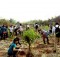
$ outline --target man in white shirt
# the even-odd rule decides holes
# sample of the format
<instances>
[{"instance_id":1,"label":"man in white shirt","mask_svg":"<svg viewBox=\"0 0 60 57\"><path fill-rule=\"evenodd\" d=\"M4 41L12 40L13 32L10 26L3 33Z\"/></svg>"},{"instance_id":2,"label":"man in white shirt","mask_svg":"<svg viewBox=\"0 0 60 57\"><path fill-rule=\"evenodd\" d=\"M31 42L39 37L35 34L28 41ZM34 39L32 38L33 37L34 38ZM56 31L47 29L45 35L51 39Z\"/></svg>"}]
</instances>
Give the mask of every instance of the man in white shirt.
<instances>
[{"instance_id":1,"label":"man in white shirt","mask_svg":"<svg viewBox=\"0 0 60 57\"><path fill-rule=\"evenodd\" d=\"M26 26L26 30L27 30L31 27L30 26L28 23Z\"/></svg>"},{"instance_id":2,"label":"man in white shirt","mask_svg":"<svg viewBox=\"0 0 60 57\"><path fill-rule=\"evenodd\" d=\"M14 35L13 34L13 26L10 26L9 28L10 32L10 36Z\"/></svg>"},{"instance_id":3,"label":"man in white shirt","mask_svg":"<svg viewBox=\"0 0 60 57\"><path fill-rule=\"evenodd\" d=\"M55 35L55 27L53 25L52 30L52 34Z\"/></svg>"}]
</instances>

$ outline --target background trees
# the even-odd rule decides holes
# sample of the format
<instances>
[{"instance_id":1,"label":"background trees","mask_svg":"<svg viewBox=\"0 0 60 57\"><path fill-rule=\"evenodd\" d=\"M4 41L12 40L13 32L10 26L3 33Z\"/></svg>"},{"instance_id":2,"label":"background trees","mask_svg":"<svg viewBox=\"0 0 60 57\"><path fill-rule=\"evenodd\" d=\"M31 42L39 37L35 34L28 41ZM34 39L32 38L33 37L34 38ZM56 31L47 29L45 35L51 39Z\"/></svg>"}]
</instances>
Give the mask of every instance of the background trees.
<instances>
[{"instance_id":1,"label":"background trees","mask_svg":"<svg viewBox=\"0 0 60 57\"><path fill-rule=\"evenodd\" d=\"M23 23L25 26L26 24L32 24L32 25L36 23L38 23L39 25L49 25L49 24L54 24L55 22L58 22L60 24L60 16L54 17L54 18L52 17L51 19L45 20L43 22L42 20L31 20L31 21L25 22ZM14 19L11 18L10 20L6 20L6 19L0 19L0 25L2 25L2 24L6 24L6 25L12 25L12 24L14 25L19 22L16 22ZM20 23L20 22L19 23Z\"/></svg>"}]
</instances>

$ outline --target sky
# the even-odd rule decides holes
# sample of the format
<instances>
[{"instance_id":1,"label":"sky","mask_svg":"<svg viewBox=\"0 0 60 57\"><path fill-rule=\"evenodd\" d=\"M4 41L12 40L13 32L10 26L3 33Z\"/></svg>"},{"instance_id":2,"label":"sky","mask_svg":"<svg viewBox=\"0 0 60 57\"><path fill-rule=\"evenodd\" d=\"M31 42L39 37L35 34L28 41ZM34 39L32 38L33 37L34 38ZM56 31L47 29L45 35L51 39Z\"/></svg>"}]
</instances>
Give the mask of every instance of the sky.
<instances>
[{"instance_id":1,"label":"sky","mask_svg":"<svg viewBox=\"0 0 60 57\"><path fill-rule=\"evenodd\" d=\"M15 20L20 22L24 22L32 20L40 20L38 19L42 20L46 20L50 18L55 17L60 15L60 0L0 0L0 19L3 18L8 19L9 21L10 18L15 19Z\"/></svg>"}]
</instances>

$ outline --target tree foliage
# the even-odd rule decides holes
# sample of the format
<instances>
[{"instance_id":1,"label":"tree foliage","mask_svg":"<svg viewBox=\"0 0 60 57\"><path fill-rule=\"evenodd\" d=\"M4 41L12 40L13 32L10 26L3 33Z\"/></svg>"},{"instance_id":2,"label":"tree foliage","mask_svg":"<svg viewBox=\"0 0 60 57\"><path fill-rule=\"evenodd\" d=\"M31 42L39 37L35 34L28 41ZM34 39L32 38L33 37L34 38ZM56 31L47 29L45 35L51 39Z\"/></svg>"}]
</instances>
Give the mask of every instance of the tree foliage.
<instances>
[{"instance_id":1,"label":"tree foliage","mask_svg":"<svg viewBox=\"0 0 60 57\"><path fill-rule=\"evenodd\" d=\"M28 24L32 24L32 25L36 23L38 23L40 25L46 25L53 24L53 26L56 22L60 23L60 16L55 17L53 19L53 17L50 19L42 21L41 19L39 20L32 20L28 22L23 23L24 25ZM13 19L11 18L10 20L2 19L0 19L0 25L6 24L7 25L13 25L17 23L19 22L17 22Z\"/></svg>"},{"instance_id":2,"label":"tree foliage","mask_svg":"<svg viewBox=\"0 0 60 57\"><path fill-rule=\"evenodd\" d=\"M57 22L60 23L60 16L55 17L53 19L53 17L50 19L42 21L44 20L32 20L28 22L24 23L27 24L33 24L38 23L40 25L51 25L49 24L53 25Z\"/></svg>"},{"instance_id":3,"label":"tree foliage","mask_svg":"<svg viewBox=\"0 0 60 57\"><path fill-rule=\"evenodd\" d=\"M40 38L40 35L32 29L27 29L29 30L24 31L23 36L23 40L24 38L27 43L31 43L35 41L34 40L37 38Z\"/></svg>"},{"instance_id":4,"label":"tree foliage","mask_svg":"<svg viewBox=\"0 0 60 57\"><path fill-rule=\"evenodd\" d=\"M14 19L7 20L5 19L0 19L0 25L8 25L6 26L14 25L16 23Z\"/></svg>"}]
</instances>

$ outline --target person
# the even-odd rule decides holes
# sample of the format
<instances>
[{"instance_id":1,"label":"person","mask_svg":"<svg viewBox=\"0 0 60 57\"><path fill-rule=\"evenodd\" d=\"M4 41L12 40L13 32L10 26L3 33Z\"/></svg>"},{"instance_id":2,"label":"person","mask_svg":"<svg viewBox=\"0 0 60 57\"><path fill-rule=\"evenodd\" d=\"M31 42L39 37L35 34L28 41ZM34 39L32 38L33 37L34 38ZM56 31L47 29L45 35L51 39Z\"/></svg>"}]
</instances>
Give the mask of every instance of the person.
<instances>
[{"instance_id":1,"label":"person","mask_svg":"<svg viewBox=\"0 0 60 57\"><path fill-rule=\"evenodd\" d=\"M28 23L26 26L26 30L27 30L31 27L30 26Z\"/></svg>"},{"instance_id":2,"label":"person","mask_svg":"<svg viewBox=\"0 0 60 57\"><path fill-rule=\"evenodd\" d=\"M13 28L12 24L9 28L10 32L10 36L13 36Z\"/></svg>"},{"instance_id":3,"label":"person","mask_svg":"<svg viewBox=\"0 0 60 57\"><path fill-rule=\"evenodd\" d=\"M36 31L38 31L39 26L38 23L35 23L34 26Z\"/></svg>"},{"instance_id":4,"label":"person","mask_svg":"<svg viewBox=\"0 0 60 57\"><path fill-rule=\"evenodd\" d=\"M16 27L14 31L15 32L15 36L19 35L17 33L17 32L19 28Z\"/></svg>"},{"instance_id":5,"label":"person","mask_svg":"<svg viewBox=\"0 0 60 57\"><path fill-rule=\"evenodd\" d=\"M1 29L2 31L2 36L5 41L5 38L7 38L7 29L6 25L3 25Z\"/></svg>"},{"instance_id":6,"label":"person","mask_svg":"<svg viewBox=\"0 0 60 57\"><path fill-rule=\"evenodd\" d=\"M47 44L49 44L49 39L48 38L49 32L45 31L46 30L39 29L38 32L42 35L44 44L46 44L45 38L46 40L47 38Z\"/></svg>"},{"instance_id":7,"label":"person","mask_svg":"<svg viewBox=\"0 0 60 57\"><path fill-rule=\"evenodd\" d=\"M58 44L59 44L60 32L60 27L59 23L56 23L55 26L56 29L55 30L56 39Z\"/></svg>"},{"instance_id":8,"label":"person","mask_svg":"<svg viewBox=\"0 0 60 57\"><path fill-rule=\"evenodd\" d=\"M19 49L20 47L19 38L17 36L13 41L11 45L9 46L8 53L8 57L13 56L11 57L16 57L17 52L21 49ZM18 45L19 43L19 47Z\"/></svg>"},{"instance_id":9,"label":"person","mask_svg":"<svg viewBox=\"0 0 60 57\"><path fill-rule=\"evenodd\" d=\"M53 26L52 29L52 34L55 35L55 26Z\"/></svg>"},{"instance_id":10,"label":"person","mask_svg":"<svg viewBox=\"0 0 60 57\"><path fill-rule=\"evenodd\" d=\"M49 28L50 35L52 32L52 25L49 25L50 29Z\"/></svg>"},{"instance_id":11,"label":"person","mask_svg":"<svg viewBox=\"0 0 60 57\"><path fill-rule=\"evenodd\" d=\"M2 31L2 27L0 25L0 38L2 41L2 35L3 37L2 33L3 35Z\"/></svg>"},{"instance_id":12,"label":"person","mask_svg":"<svg viewBox=\"0 0 60 57\"><path fill-rule=\"evenodd\" d=\"M23 33L23 27L21 23L20 26L18 30L20 31L20 35L24 34Z\"/></svg>"},{"instance_id":13,"label":"person","mask_svg":"<svg viewBox=\"0 0 60 57\"><path fill-rule=\"evenodd\" d=\"M13 35L16 35L16 26L13 26Z\"/></svg>"}]
</instances>

